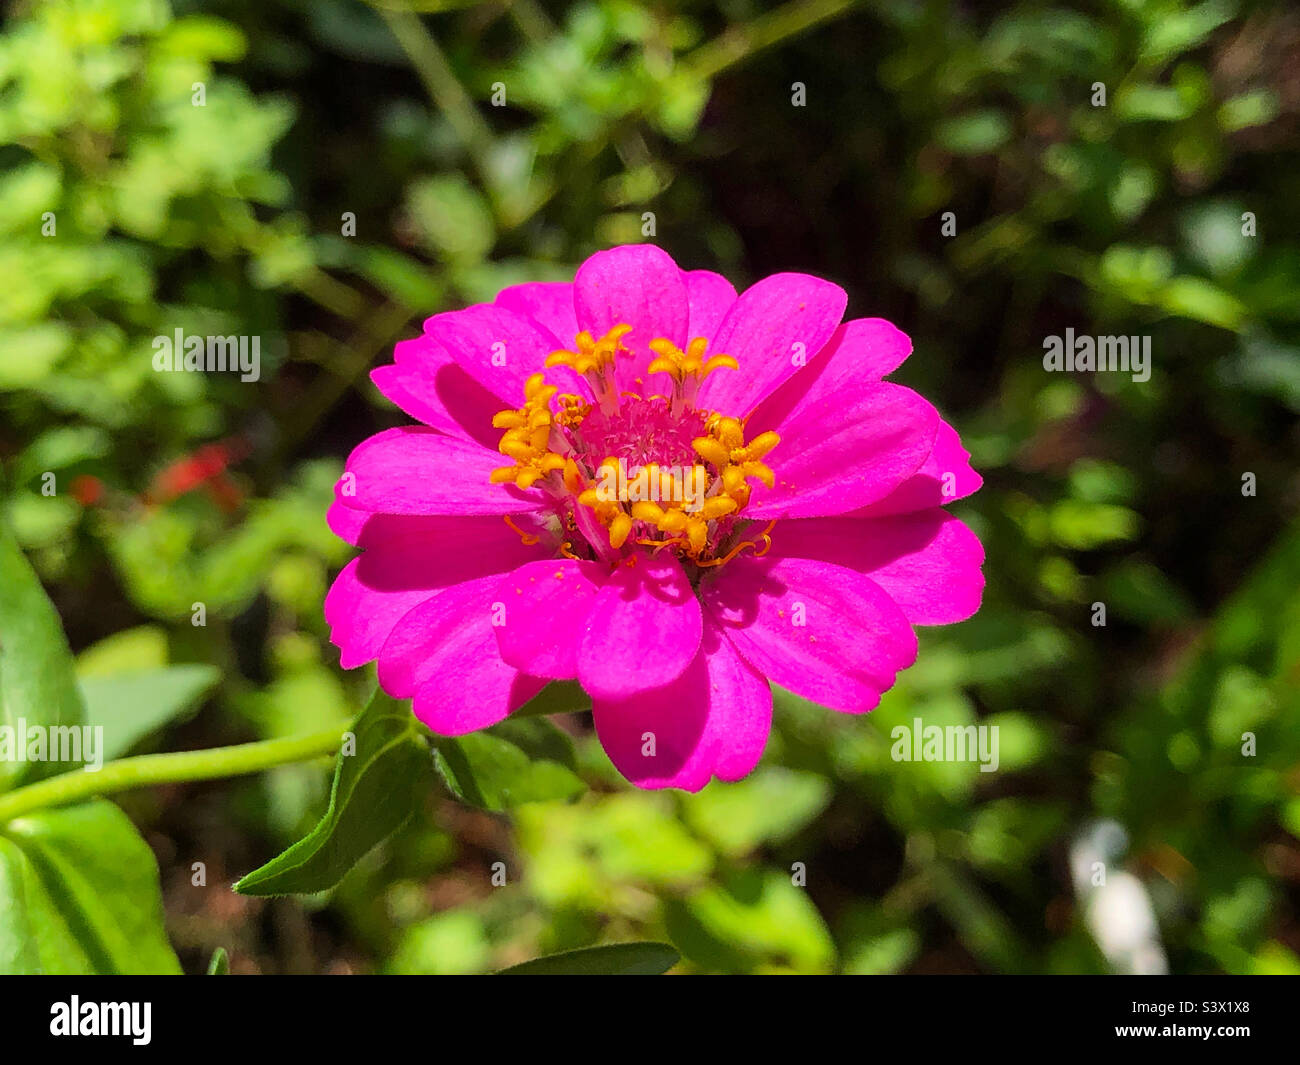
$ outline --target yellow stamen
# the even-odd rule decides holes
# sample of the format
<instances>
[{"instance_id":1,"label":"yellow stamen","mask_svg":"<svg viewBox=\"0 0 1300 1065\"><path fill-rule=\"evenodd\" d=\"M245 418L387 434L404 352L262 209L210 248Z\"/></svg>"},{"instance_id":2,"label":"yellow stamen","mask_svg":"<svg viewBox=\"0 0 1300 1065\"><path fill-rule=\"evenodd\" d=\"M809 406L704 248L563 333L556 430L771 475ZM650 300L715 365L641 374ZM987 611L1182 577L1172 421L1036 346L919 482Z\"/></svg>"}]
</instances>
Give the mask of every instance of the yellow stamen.
<instances>
[{"instance_id":1,"label":"yellow stamen","mask_svg":"<svg viewBox=\"0 0 1300 1065\"><path fill-rule=\"evenodd\" d=\"M538 535L524 532L513 520L508 514L503 516L506 525L520 536L522 544L529 547L535 545L541 540Z\"/></svg>"},{"instance_id":2,"label":"yellow stamen","mask_svg":"<svg viewBox=\"0 0 1300 1065\"><path fill-rule=\"evenodd\" d=\"M649 373L667 373L679 385L688 377L693 377L701 381L715 370L722 368L739 369L739 364L735 358L726 354L716 354L706 361L704 357L708 343L705 337L696 337L690 341L684 352L671 341L665 338L658 338L650 342L649 347L658 357L652 361L648 368Z\"/></svg>"},{"instance_id":3,"label":"yellow stamen","mask_svg":"<svg viewBox=\"0 0 1300 1065\"><path fill-rule=\"evenodd\" d=\"M491 472L491 483L513 483L525 490L544 480L549 491L591 511L608 535L610 547L617 552L630 540L658 552L671 549L700 567L718 566L748 550L758 557L771 549L770 530L735 542L734 527L750 500L753 479L773 488L776 478L764 459L781 442L777 432L765 431L746 443L744 420L717 412L706 413L703 435L691 441L699 462L679 468L645 463L628 493L642 498L624 499L622 466L611 456L594 469L581 430L594 405L579 395L561 394L539 372L526 380L524 406L495 414L492 424L503 432L497 449L515 463ZM621 322L598 339L584 331L575 338L575 350L552 351L544 365L568 367L586 376L603 413L613 418L624 400L639 404L666 402L670 419L695 410L699 385L710 373L722 368L738 369L737 359L725 354L708 355L706 338L692 338L684 351L662 336L648 344L654 355L647 372L667 374L673 383L670 396L617 391L614 369L617 358L628 350L621 341L632 329ZM558 517L565 536L558 553L572 559L581 527L574 507L563 507ZM526 544L537 544L541 538L506 520ZM709 557L728 541L734 545L722 557ZM620 487L617 496L607 490L612 478ZM635 564L635 552L624 560L629 565ZM648 535L632 538L638 527Z\"/></svg>"},{"instance_id":4,"label":"yellow stamen","mask_svg":"<svg viewBox=\"0 0 1300 1065\"><path fill-rule=\"evenodd\" d=\"M632 518L658 526L665 517L665 511L656 503L645 501L639 501L632 504Z\"/></svg>"},{"instance_id":5,"label":"yellow stamen","mask_svg":"<svg viewBox=\"0 0 1300 1065\"><path fill-rule=\"evenodd\" d=\"M774 431L763 432L746 445L743 424L736 418L714 414L706 422L707 436L694 439L691 444L698 455L715 467L721 476L723 493L734 498L741 509L749 500L748 478L755 478L771 489L775 484L774 472L761 460L780 443L780 436Z\"/></svg>"},{"instance_id":6,"label":"yellow stamen","mask_svg":"<svg viewBox=\"0 0 1300 1065\"><path fill-rule=\"evenodd\" d=\"M577 502L592 509L596 518L608 531L611 547L617 549L622 547L632 530L633 521L617 500L603 498L598 488L590 486L577 495ZM606 469L617 470L618 466L617 458L607 457L597 471L600 476ZM607 479L606 474L601 477L602 481Z\"/></svg>"},{"instance_id":7,"label":"yellow stamen","mask_svg":"<svg viewBox=\"0 0 1300 1065\"><path fill-rule=\"evenodd\" d=\"M562 349L552 352L545 361L546 368L561 365L569 366L580 374L602 373L607 366L612 366L618 354L628 351L622 343L622 337L631 331L631 325L621 323L615 326L596 341L588 331L580 332L575 339L576 351Z\"/></svg>"},{"instance_id":8,"label":"yellow stamen","mask_svg":"<svg viewBox=\"0 0 1300 1065\"><path fill-rule=\"evenodd\" d=\"M578 396L570 394L564 394L559 397L561 409L555 416L555 422L567 428L575 428L580 425L592 409L590 404Z\"/></svg>"},{"instance_id":9,"label":"yellow stamen","mask_svg":"<svg viewBox=\"0 0 1300 1065\"><path fill-rule=\"evenodd\" d=\"M714 567L722 565L738 556L747 547L754 548L754 557L762 557L770 551L772 544L770 533L776 522L771 520L755 540L744 540L737 544L724 556L709 560L697 560L697 564L703 567Z\"/></svg>"},{"instance_id":10,"label":"yellow stamen","mask_svg":"<svg viewBox=\"0 0 1300 1065\"><path fill-rule=\"evenodd\" d=\"M697 438L691 443L694 449L702 459L720 469L726 467L730 460L730 450L717 440L710 438Z\"/></svg>"},{"instance_id":11,"label":"yellow stamen","mask_svg":"<svg viewBox=\"0 0 1300 1065\"><path fill-rule=\"evenodd\" d=\"M704 501L697 513L703 520L715 520L739 509L737 502L733 498L726 496L717 496Z\"/></svg>"},{"instance_id":12,"label":"yellow stamen","mask_svg":"<svg viewBox=\"0 0 1300 1065\"><path fill-rule=\"evenodd\" d=\"M577 495L582 491L585 483L580 470L572 459L566 459L563 471L563 480L565 488L570 494Z\"/></svg>"},{"instance_id":13,"label":"yellow stamen","mask_svg":"<svg viewBox=\"0 0 1300 1065\"><path fill-rule=\"evenodd\" d=\"M678 546L685 542L680 538L674 538L662 540L644 539L645 538L636 540L636 543L653 548L652 554L658 555L663 550L669 547Z\"/></svg>"},{"instance_id":14,"label":"yellow stamen","mask_svg":"<svg viewBox=\"0 0 1300 1065\"><path fill-rule=\"evenodd\" d=\"M618 549L625 543L632 529L632 519L620 509L609 525L609 534L611 547Z\"/></svg>"},{"instance_id":15,"label":"yellow stamen","mask_svg":"<svg viewBox=\"0 0 1300 1065\"><path fill-rule=\"evenodd\" d=\"M565 457L549 449L553 421L549 403L558 390L555 386L547 385L543 374L538 373L529 377L525 384L525 403L520 409L499 411L493 418L493 426L505 429L497 449L516 462L514 466L496 468L490 475L491 483L514 483L525 490L555 470L565 468Z\"/></svg>"}]
</instances>

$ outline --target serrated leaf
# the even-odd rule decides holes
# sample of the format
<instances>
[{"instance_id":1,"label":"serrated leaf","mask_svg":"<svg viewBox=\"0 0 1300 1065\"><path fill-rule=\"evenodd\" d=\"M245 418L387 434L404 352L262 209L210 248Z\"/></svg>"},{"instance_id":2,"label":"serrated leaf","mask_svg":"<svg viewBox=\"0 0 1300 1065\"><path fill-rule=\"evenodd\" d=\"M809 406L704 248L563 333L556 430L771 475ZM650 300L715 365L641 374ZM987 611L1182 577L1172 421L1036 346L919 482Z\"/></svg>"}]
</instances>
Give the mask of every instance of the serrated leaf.
<instances>
[{"instance_id":1,"label":"serrated leaf","mask_svg":"<svg viewBox=\"0 0 1300 1065\"><path fill-rule=\"evenodd\" d=\"M84 709L75 680L72 658L59 618L35 574L7 527L0 526L0 643L0 725L14 730L12 736L20 735L19 718L30 727L80 726L84 719ZM68 766L55 761L31 761L0 758L0 793L25 779L47 776Z\"/></svg>"},{"instance_id":2,"label":"serrated leaf","mask_svg":"<svg viewBox=\"0 0 1300 1065\"><path fill-rule=\"evenodd\" d=\"M351 754L346 744L337 757L328 808L315 829L270 862L242 878L233 888L240 893L260 896L324 891L336 885L357 861L409 819L433 779L429 750L408 707L377 690L351 730L356 742Z\"/></svg>"},{"instance_id":3,"label":"serrated leaf","mask_svg":"<svg viewBox=\"0 0 1300 1065\"><path fill-rule=\"evenodd\" d=\"M128 818L111 802L95 800L74 806L40 811L9 822L0 838L0 972L32 974L179 974L181 967L165 936L158 869L154 855Z\"/></svg>"},{"instance_id":4,"label":"serrated leaf","mask_svg":"<svg viewBox=\"0 0 1300 1065\"><path fill-rule=\"evenodd\" d=\"M537 958L500 971L497 975L662 975L679 962L680 956L676 949L669 944L657 942L633 942L585 948Z\"/></svg>"},{"instance_id":5,"label":"serrated leaf","mask_svg":"<svg viewBox=\"0 0 1300 1065\"><path fill-rule=\"evenodd\" d=\"M569 799L585 791L585 784L577 775L572 741L554 725L539 716L520 719L509 719L487 730L454 738L438 738L435 749L435 764L449 790L461 801L481 808L500 812L522 803Z\"/></svg>"},{"instance_id":6,"label":"serrated leaf","mask_svg":"<svg viewBox=\"0 0 1300 1065\"><path fill-rule=\"evenodd\" d=\"M106 676L82 677L79 684L86 708L87 725L103 727L103 760L109 760L123 755L141 739L192 708L220 680L220 673L213 665L185 664L170 667Z\"/></svg>"}]
</instances>

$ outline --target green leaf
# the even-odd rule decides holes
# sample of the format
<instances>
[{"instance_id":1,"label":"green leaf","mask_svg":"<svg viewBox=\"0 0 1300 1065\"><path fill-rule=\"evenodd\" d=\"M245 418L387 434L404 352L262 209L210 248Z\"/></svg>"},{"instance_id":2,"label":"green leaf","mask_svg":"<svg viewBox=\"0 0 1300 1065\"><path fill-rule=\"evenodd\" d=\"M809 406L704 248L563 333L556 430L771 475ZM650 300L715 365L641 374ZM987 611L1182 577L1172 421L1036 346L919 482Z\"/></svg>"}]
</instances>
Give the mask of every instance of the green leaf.
<instances>
[{"instance_id":1,"label":"green leaf","mask_svg":"<svg viewBox=\"0 0 1300 1065\"><path fill-rule=\"evenodd\" d=\"M447 299L445 283L423 263L392 249L377 246L356 249L356 269L368 280L404 306L414 308L440 305Z\"/></svg>"},{"instance_id":2,"label":"green leaf","mask_svg":"<svg viewBox=\"0 0 1300 1065\"><path fill-rule=\"evenodd\" d=\"M962 869L945 862L932 862L927 867L925 874L931 886L938 910L960 933L963 944L976 956L998 971L1007 972L1022 971L1029 953L1018 932L1003 913Z\"/></svg>"},{"instance_id":3,"label":"green leaf","mask_svg":"<svg viewBox=\"0 0 1300 1065\"><path fill-rule=\"evenodd\" d=\"M537 958L500 971L497 975L661 975L678 963L680 956L676 949L669 944L657 942L633 942L586 948Z\"/></svg>"},{"instance_id":4,"label":"green leaf","mask_svg":"<svg viewBox=\"0 0 1300 1065\"><path fill-rule=\"evenodd\" d=\"M720 883L708 883L683 899L666 900L665 915L669 934L689 958L709 967L748 972L780 962L801 973L829 973L833 968L837 951L819 911L804 888L795 886L790 875L774 869L751 868L723 874Z\"/></svg>"},{"instance_id":5,"label":"green leaf","mask_svg":"<svg viewBox=\"0 0 1300 1065\"><path fill-rule=\"evenodd\" d=\"M1158 303L1170 313L1230 330L1239 330L1247 316L1247 308L1232 294L1204 279L1192 276L1180 276L1171 280L1160 294Z\"/></svg>"},{"instance_id":6,"label":"green leaf","mask_svg":"<svg viewBox=\"0 0 1300 1065\"><path fill-rule=\"evenodd\" d=\"M1172 5L1156 14L1153 6L1149 22L1144 29L1140 57L1146 63L1158 63L1193 48L1209 36L1212 31L1233 17L1235 5L1219 0L1204 0L1181 10Z\"/></svg>"},{"instance_id":7,"label":"green leaf","mask_svg":"<svg viewBox=\"0 0 1300 1065\"><path fill-rule=\"evenodd\" d=\"M899 972L920 952L921 938L916 930L909 928L898 928L855 944L852 956L845 961L844 970L847 975L885 975Z\"/></svg>"},{"instance_id":8,"label":"green leaf","mask_svg":"<svg viewBox=\"0 0 1300 1065\"><path fill-rule=\"evenodd\" d=\"M940 145L955 154L976 155L992 152L1007 142L1012 133L1011 123L1005 115L998 111L989 109L947 119L936 128L935 137Z\"/></svg>"},{"instance_id":9,"label":"green leaf","mask_svg":"<svg viewBox=\"0 0 1300 1065\"><path fill-rule=\"evenodd\" d=\"M416 182L411 188L408 204L412 219L425 245L434 253L456 261L478 261L486 255L495 240L494 226L492 216L482 196L469 182L459 175L441 175Z\"/></svg>"},{"instance_id":10,"label":"green leaf","mask_svg":"<svg viewBox=\"0 0 1300 1065\"><path fill-rule=\"evenodd\" d=\"M1178 121L1188 117L1193 113L1194 107L1177 88L1167 86L1143 84L1132 86L1118 93L1115 102L1115 112L1122 121Z\"/></svg>"},{"instance_id":11,"label":"green leaf","mask_svg":"<svg viewBox=\"0 0 1300 1065\"><path fill-rule=\"evenodd\" d=\"M1056 543L1075 550L1088 551L1114 542L1132 540L1138 533L1139 517L1134 511L1121 506L1066 499L1055 504L1050 512L1049 521L1051 536Z\"/></svg>"},{"instance_id":12,"label":"green leaf","mask_svg":"<svg viewBox=\"0 0 1300 1065\"><path fill-rule=\"evenodd\" d=\"M74 334L65 324L58 322L45 322L21 328L7 328L0 331L0 389L19 389L32 387L50 375L56 363L66 355L73 345Z\"/></svg>"},{"instance_id":13,"label":"green leaf","mask_svg":"<svg viewBox=\"0 0 1300 1065\"><path fill-rule=\"evenodd\" d=\"M33 725L45 728L82 725L84 710L75 681L72 659L59 619L36 576L7 527L0 527L0 640L0 726L12 729L15 743L20 718L29 730ZM67 767L56 761L30 761L5 758L0 760L0 793L27 777L47 776ZM47 742L55 736L46 733Z\"/></svg>"},{"instance_id":14,"label":"green leaf","mask_svg":"<svg viewBox=\"0 0 1300 1065\"><path fill-rule=\"evenodd\" d=\"M1150 629L1183 624L1195 615L1196 608L1186 593L1156 566L1138 559L1124 559L1100 575L1101 598L1115 615L1138 623Z\"/></svg>"},{"instance_id":15,"label":"green leaf","mask_svg":"<svg viewBox=\"0 0 1300 1065\"><path fill-rule=\"evenodd\" d=\"M433 780L428 748L408 707L377 690L353 727L354 742L345 742L337 758L328 808L315 829L270 862L242 878L233 888L240 893L260 896L324 891L336 885L357 861L406 822Z\"/></svg>"},{"instance_id":16,"label":"green leaf","mask_svg":"<svg viewBox=\"0 0 1300 1065\"><path fill-rule=\"evenodd\" d=\"M42 971L34 926L36 922L34 913L39 903L39 899L29 899L27 880L29 873L28 865L22 851L14 844L0 835L0 973L15 975L37 973Z\"/></svg>"},{"instance_id":17,"label":"green leaf","mask_svg":"<svg viewBox=\"0 0 1300 1065\"><path fill-rule=\"evenodd\" d=\"M1279 105L1276 94L1270 89L1258 89L1234 97L1224 102L1218 110L1219 125L1226 132L1236 132L1240 130L1269 123L1277 116Z\"/></svg>"},{"instance_id":18,"label":"green leaf","mask_svg":"<svg viewBox=\"0 0 1300 1065\"><path fill-rule=\"evenodd\" d=\"M522 803L569 799L585 791L585 783L577 776L572 741L555 726L538 716L518 720L509 719L485 731L436 741L435 764L449 790L461 801L481 808L500 812Z\"/></svg>"},{"instance_id":19,"label":"green leaf","mask_svg":"<svg viewBox=\"0 0 1300 1065\"><path fill-rule=\"evenodd\" d=\"M762 843L777 842L790 838L824 809L830 798L830 785L820 776L777 767L765 767L744 780L733 784L713 783L696 794L683 797L685 818L694 830L711 841L725 854L737 856L750 852Z\"/></svg>"},{"instance_id":20,"label":"green leaf","mask_svg":"<svg viewBox=\"0 0 1300 1065\"><path fill-rule=\"evenodd\" d=\"M672 139L682 141L691 136L697 128L710 94L710 83L684 71L667 76L660 85L660 94L657 108L650 117Z\"/></svg>"},{"instance_id":21,"label":"green leaf","mask_svg":"<svg viewBox=\"0 0 1300 1065\"><path fill-rule=\"evenodd\" d=\"M527 717L591 710L591 699L576 681L554 681L530 700L511 714L511 720Z\"/></svg>"},{"instance_id":22,"label":"green leaf","mask_svg":"<svg viewBox=\"0 0 1300 1065\"><path fill-rule=\"evenodd\" d=\"M76 669L78 677L104 676L164 668L168 663L168 639L164 629L154 625L143 625L116 632L84 649L76 657Z\"/></svg>"},{"instance_id":23,"label":"green leaf","mask_svg":"<svg viewBox=\"0 0 1300 1065\"><path fill-rule=\"evenodd\" d=\"M102 759L111 760L124 754L140 740L193 707L220 679L220 672L213 665L189 664L109 676L83 677L79 683L85 704L88 725L104 727Z\"/></svg>"},{"instance_id":24,"label":"green leaf","mask_svg":"<svg viewBox=\"0 0 1300 1065\"><path fill-rule=\"evenodd\" d=\"M97 427L81 425L77 426L59 426L43 432L24 449L14 467L14 479L17 484L39 489L41 475L46 472L59 471L85 461L102 457L111 450L111 439L105 431Z\"/></svg>"},{"instance_id":25,"label":"green leaf","mask_svg":"<svg viewBox=\"0 0 1300 1065\"><path fill-rule=\"evenodd\" d=\"M166 938L157 864L150 848L118 807L101 799L74 806L41 811L9 822L0 838L0 972L30 974L179 974L180 965Z\"/></svg>"},{"instance_id":26,"label":"green leaf","mask_svg":"<svg viewBox=\"0 0 1300 1065\"><path fill-rule=\"evenodd\" d=\"M399 942L383 969L385 973L397 975L462 975L490 971L491 942L484 918L479 914L461 907L435 914L410 926L403 931Z\"/></svg>"},{"instance_id":27,"label":"green leaf","mask_svg":"<svg viewBox=\"0 0 1300 1065\"><path fill-rule=\"evenodd\" d=\"M229 975L229 958L227 953L224 948L218 947L214 952L210 960L206 973L208 975Z\"/></svg>"}]
</instances>

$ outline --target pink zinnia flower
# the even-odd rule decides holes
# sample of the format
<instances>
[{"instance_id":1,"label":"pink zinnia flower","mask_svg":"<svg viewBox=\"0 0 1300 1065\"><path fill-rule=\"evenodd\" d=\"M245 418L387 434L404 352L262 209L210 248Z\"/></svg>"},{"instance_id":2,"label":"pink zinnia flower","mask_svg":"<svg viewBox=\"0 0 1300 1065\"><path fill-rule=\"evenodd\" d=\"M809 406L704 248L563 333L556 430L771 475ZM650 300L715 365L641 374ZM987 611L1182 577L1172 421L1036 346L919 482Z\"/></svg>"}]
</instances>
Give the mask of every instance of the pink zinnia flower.
<instances>
[{"instance_id":1,"label":"pink zinnia flower","mask_svg":"<svg viewBox=\"0 0 1300 1065\"><path fill-rule=\"evenodd\" d=\"M883 319L842 319L848 298L834 283L795 273L770 276L740 294L715 272L682 270L659 248L639 244L595 254L579 268L573 283L528 283L504 289L493 302L429 318L423 337L397 344L395 364L374 370L373 381L387 397L424 426L391 429L365 440L350 456L329 517L332 529L363 551L337 577L324 606L345 669L378 659L380 684L438 734L455 735L497 724L554 679L577 679L590 696L598 738L620 772L640 787L700 789L714 776L735 781L756 767L770 730L770 681L817 703L846 712L870 711L917 654L914 626L956 622L974 614L981 598L983 549L973 533L941 507L981 485L955 433L915 391L883 381L911 352L908 338Z\"/></svg>"}]
</instances>

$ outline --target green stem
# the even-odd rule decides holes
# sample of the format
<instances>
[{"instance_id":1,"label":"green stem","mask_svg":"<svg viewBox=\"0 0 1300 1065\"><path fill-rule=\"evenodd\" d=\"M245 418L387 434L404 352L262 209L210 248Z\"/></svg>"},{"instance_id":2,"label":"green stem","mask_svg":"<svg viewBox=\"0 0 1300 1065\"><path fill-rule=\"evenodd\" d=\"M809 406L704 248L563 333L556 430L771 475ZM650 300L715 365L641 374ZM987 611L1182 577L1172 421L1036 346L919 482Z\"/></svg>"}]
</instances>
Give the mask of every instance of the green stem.
<instances>
[{"instance_id":1,"label":"green stem","mask_svg":"<svg viewBox=\"0 0 1300 1065\"><path fill-rule=\"evenodd\" d=\"M346 343L337 345L345 354L339 366L318 377L307 394L296 400L294 413L286 416L287 425L282 429L279 450L280 454L290 454L307 437L317 424L349 390L381 351L390 345L410 321L413 312L397 304L386 303L367 318L356 335Z\"/></svg>"},{"instance_id":2,"label":"green stem","mask_svg":"<svg viewBox=\"0 0 1300 1065\"><path fill-rule=\"evenodd\" d=\"M143 786L220 778L257 772L283 765L310 760L336 753L342 742L344 728L337 727L326 731L302 736L187 752L145 755L111 761L97 770L79 769L30 784L0 796L0 825L33 811Z\"/></svg>"},{"instance_id":3,"label":"green stem","mask_svg":"<svg viewBox=\"0 0 1300 1065\"><path fill-rule=\"evenodd\" d=\"M758 52L799 34L829 19L835 18L853 5L854 0L795 0L762 15L747 24L730 27L717 37L688 54L682 62L695 76L707 80L715 77L728 68L747 59Z\"/></svg>"},{"instance_id":4,"label":"green stem","mask_svg":"<svg viewBox=\"0 0 1300 1065\"><path fill-rule=\"evenodd\" d=\"M436 106L442 111L461 142L486 177L487 159L493 140L492 128L479 115L474 102L461 84L442 50L417 14L409 10L393 10L380 8L380 14L405 52Z\"/></svg>"}]
</instances>

